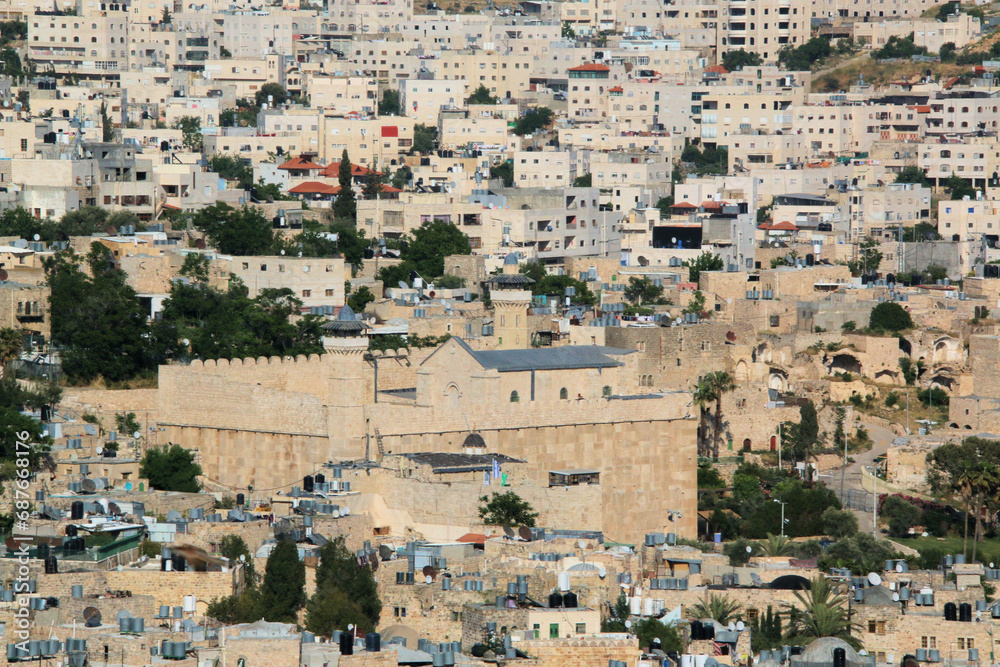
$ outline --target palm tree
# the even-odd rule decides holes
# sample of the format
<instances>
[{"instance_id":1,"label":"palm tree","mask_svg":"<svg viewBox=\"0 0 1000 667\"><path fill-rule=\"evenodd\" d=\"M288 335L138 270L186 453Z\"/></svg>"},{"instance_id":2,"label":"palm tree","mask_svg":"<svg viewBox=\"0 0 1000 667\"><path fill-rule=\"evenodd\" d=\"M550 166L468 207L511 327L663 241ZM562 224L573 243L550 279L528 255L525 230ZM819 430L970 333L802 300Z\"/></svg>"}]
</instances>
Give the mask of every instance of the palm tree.
<instances>
[{"instance_id":1,"label":"palm tree","mask_svg":"<svg viewBox=\"0 0 1000 667\"><path fill-rule=\"evenodd\" d=\"M19 357L22 350L24 342L22 332L11 328L4 328L0 330L0 379L4 378L6 368L10 362Z\"/></svg>"},{"instance_id":2,"label":"palm tree","mask_svg":"<svg viewBox=\"0 0 1000 667\"><path fill-rule=\"evenodd\" d=\"M708 435L708 423L709 405L717 400L717 397L712 386L707 381L707 379L703 379L696 385L693 395L694 402L698 405L700 413L699 427L698 456L711 456L710 446L709 448L710 441Z\"/></svg>"},{"instance_id":3,"label":"palm tree","mask_svg":"<svg viewBox=\"0 0 1000 667\"><path fill-rule=\"evenodd\" d=\"M688 617L698 620L710 618L723 625L728 625L730 621L737 619L740 615L741 608L740 604L732 600L727 596L706 593L704 599L688 608Z\"/></svg>"},{"instance_id":4,"label":"palm tree","mask_svg":"<svg viewBox=\"0 0 1000 667\"><path fill-rule=\"evenodd\" d=\"M969 465L964 467L955 480L954 485L962 497L964 505L964 516L963 557L967 554L967 544L969 521L969 514L973 496L976 492L979 478L976 472L974 465Z\"/></svg>"},{"instance_id":5,"label":"palm tree","mask_svg":"<svg viewBox=\"0 0 1000 667\"><path fill-rule=\"evenodd\" d=\"M987 498L993 496L998 484L1000 484L1000 477L992 464L980 460L973 464L971 471L975 494L975 526L971 561L975 563L978 541L981 537L982 530L981 521L982 510Z\"/></svg>"},{"instance_id":6,"label":"palm tree","mask_svg":"<svg viewBox=\"0 0 1000 667\"><path fill-rule=\"evenodd\" d=\"M787 643L804 646L821 637L835 637L843 640L856 649L861 649L861 643L851 633L856 627L849 615L846 596L833 590L829 581L823 575L812 579L809 591L799 591L795 593L797 604L786 604L789 620L789 626L784 638Z\"/></svg>"},{"instance_id":7,"label":"palm tree","mask_svg":"<svg viewBox=\"0 0 1000 667\"><path fill-rule=\"evenodd\" d=\"M758 543L765 556L772 557L777 557L792 556L794 553L794 546L791 540L786 536L767 533L767 540Z\"/></svg>"},{"instance_id":8,"label":"palm tree","mask_svg":"<svg viewBox=\"0 0 1000 667\"><path fill-rule=\"evenodd\" d=\"M716 371L707 374L704 379L711 388L714 395L715 405L713 443L713 456L717 458L719 454L719 440L722 434L722 398L724 394L736 390L736 385L729 373L725 371Z\"/></svg>"}]
</instances>

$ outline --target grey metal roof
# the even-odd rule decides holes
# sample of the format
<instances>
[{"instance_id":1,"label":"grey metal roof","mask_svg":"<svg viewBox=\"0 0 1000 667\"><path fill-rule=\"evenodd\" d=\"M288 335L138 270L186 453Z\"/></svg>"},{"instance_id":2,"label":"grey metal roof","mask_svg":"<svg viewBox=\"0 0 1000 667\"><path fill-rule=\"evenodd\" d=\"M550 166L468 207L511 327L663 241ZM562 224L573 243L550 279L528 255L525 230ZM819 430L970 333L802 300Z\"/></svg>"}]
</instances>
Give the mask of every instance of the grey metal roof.
<instances>
[{"instance_id":1,"label":"grey metal roof","mask_svg":"<svg viewBox=\"0 0 1000 667\"><path fill-rule=\"evenodd\" d=\"M420 465L430 465L435 473L442 472L471 472L483 470L491 470L494 460L501 464L508 463L519 463L523 461L501 454L468 454L437 452L422 452L418 453L403 454L404 457Z\"/></svg>"},{"instance_id":2,"label":"grey metal roof","mask_svg":"<svg viewBox=\"0 0 1000 667\"><path fill-rule=\"evenodd\" d=\"M368 324L357 319L356 315L349 305L345 304L338 313L337 318L321 325L321 329L331 331L343 331L347 332L354 331L363 331L370 328Z\"/></svg>"},{"instance_id":3,"label":"grey metal roof","mask_svg":"<svg viewBox=\"0 0 1000 667\"><path fill-rule=\"evenodd\" d=\"M488 283L495 286L521 286L535 284L534 280L522 274L499 274L486 281Z\"/></svg>"},{"instance_id":4,"label":"grey metal roof","mask_svg":"<svg viewBox=\"0 0 1000 667\"><path fill-rule=\"evenodd\" d=\"M534 370L553 370L587 368L606 368L622 366L624 363L611 357L634 353L632 350L602 346L589 346L583 345L540 348L484 351L474 351L460 338L454 337L484 368L497 370L501 372L512 372Z\"/></svg>"}]
</instances>

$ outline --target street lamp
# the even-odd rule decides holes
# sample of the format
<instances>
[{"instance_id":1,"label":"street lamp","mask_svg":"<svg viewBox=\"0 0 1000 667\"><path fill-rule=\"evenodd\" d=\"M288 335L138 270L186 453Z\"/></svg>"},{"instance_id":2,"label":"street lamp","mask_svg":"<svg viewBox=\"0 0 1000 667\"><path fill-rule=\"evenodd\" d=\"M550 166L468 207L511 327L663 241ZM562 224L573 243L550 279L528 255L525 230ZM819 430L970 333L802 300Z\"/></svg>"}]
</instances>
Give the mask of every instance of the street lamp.
<instances>
[{"instance_id":1,"label":"street lamp","mask_svg":"<svg viewBox=\"0 0 1000 667\"><path fill-rule=\"evenodd\" d=\"M785 507L788 503L773 498L773 502L781 504L781 518L780 535L784 538L784 527L786 523L785 516Z\"/></svg>"}]
</instances>

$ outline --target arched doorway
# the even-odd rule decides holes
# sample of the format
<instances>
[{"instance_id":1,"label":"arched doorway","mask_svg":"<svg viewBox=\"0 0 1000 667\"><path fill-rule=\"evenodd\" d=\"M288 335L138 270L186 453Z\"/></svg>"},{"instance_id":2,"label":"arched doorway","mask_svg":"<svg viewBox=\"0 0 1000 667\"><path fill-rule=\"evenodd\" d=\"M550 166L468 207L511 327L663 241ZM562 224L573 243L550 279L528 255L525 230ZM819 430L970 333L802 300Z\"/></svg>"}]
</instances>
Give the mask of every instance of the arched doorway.
<instances>
[{"instance_id":1,"label":"arched doorway","mask_svg":"<svg viewBox=\"0 0 1000 667\"><path fill-rule=\"evenodd\" d=\"M743 440L743 451L747 452L751 451L751 444L752 446L751 439L747 438Z\"/></svg>"},{"instance_id":2,"label":"arched doorway","mask_svg":"<svg viewBox=\"0 0 1000 667\"><path fill-rule=\"evenodd\" d=\"M769 443L769 448L772 452L777 450L777 436L773 434L770 438Z\"/></svg>"}]
</instances>

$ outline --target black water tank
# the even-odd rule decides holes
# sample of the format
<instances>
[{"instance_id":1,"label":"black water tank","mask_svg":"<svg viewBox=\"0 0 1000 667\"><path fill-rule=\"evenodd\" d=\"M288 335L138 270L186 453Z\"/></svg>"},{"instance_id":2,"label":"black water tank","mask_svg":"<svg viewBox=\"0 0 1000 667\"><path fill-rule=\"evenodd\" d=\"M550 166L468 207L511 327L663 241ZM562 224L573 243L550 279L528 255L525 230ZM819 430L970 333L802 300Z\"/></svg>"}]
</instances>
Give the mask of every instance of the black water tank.
<instances>
[{"instance_id":1,"label":"black water tank","mask_svg":"<svg viewBox=\"0 0 1000 667\"><path fill-rule=\"evenodd\" d=\"M43 559L47 558L50 553L50 548L48 544L40 544L36 546L38 558Z\"/></svg>"},{"instance_id":2,"label":"black water tank","mask_svg":"<svg viewBox=\"0 0 1000 667\"><path fill-rule=\"evenodd\" d=\"M343 632L340 637L340 649L341 655L353 655L353 634L349 632Z\"/></svg>"},{"instance_id":3,"label":"black water tank","mask_svg":"<svg viewBox=\"0 0 1000 667\"><path fill-rule=\"evenodd\" d=\"M558 592L554 592L549 595L549 608L559 608L563 607L564 603L564 599L563 595Z\"/></svg>"},{"instance_id":4,"label":"black water tank","mask_svg":"<svg viewBox=\"0 0 1000 667\"><path fill-rule=\"evenodd\" d=\"M172 561L172 566L174 571L183 572L186 568L186 562L184 557L178 554L174 554L171 559Z\"/></svg>"},{"instance_id":5,"label":"black water tank","mask_svg":"<svg viewBox=\"0 0 1000 667\"><path fill-rule=\"evenodd\" d=\"M318 473L315 477L315 483L317 484L321 484L325 483L325 475L321 473Z\"/></svg>"},{"instance_id":6,"label":"black water tank","mask_svg":"<svg viewBox=\"0 0 1000 667\"><path fill-rule=\"evenodd\" d=\"M77 536L78 532L78 527L72 524L68 524L65 529L65 535L69 537L73 537Z\"/></svg>"},{"instance_id":7,"label":"black water tank","mask_svg":"<svg viewBox=\"0 0 1000 667\"><path fill-rule=\"evenodd\" d=\"M563 599L563 606L567 608L578 608L578 596L574 593L570 591L564 594Z\"/></svg>"},{"instance_id":8,"label":"black water tank","mask_svg":"<svg viewBox=\"0 0 1000 667\"><path fill-rule=\"evenodd\" d=\"M708 640L714 640L715 636L715 628L714 623L705 623L702 627L702 638Z\"/></svg>"},{"instance_id":9,"label":"black water tank","mask_svg":"<svg viewBox=\"0 0 1000 667\"><path fill-rule=\"evenodd\" d=\"M690 623L690 639L693 641L701 640L705 638L703 628L701 621L695 620Z\"/></svg>"},{"instance_id":10,"label":"black water tank","mask_svg":"<svg viewBox=\"0 0 1000 667\"><path fill-rule=\"evenodd\" d=\"M52 415L52 409L50 405L41 405L41 422L47 422L51 421Z\"/></svg>"},{"instance_id":11,"label":"black water tank","mask_svg":"<svg viewBox=\"0 0 1000 667\"><path fill-rule=\"evenodd\" d=\"M380 650L381 641L380 634L372 632L367 634L365 638L365 650L368 652L379 652Z\"/></svg>"},{"instance_id":12,"label":"black water tank","mask_svg":"<svg viewBox=\"0 0 1000 667\"><path fill-rule=\"evenodd\" d=\"M303 478L303 489L305 492L312 493L314 490L314 478L310 475L308 475Z\"/></svg>"},{"instance_id":13,"label":"black water tank","mask_svg":"<svg viewBox=\"0 0 1000 667\"><path fill-rule=\"evenodd\" d=\"M245 495L242 493L238 493L236 497L236 505L239 507L243 507L245 504Z\"/></svg>"},{"instance_id":14,"label":"black water tank","mask_svg":"<svg viewBox=\"0 0 1000 667\"><path fill-rule=\"evenodd\" d=\"M84 516L84 505L82 501L73 501L71 505L71 520L82 520Z\"/></svg>"},{"instance_id":15,"label":"black water tank","mask_svg":"<svg viewBox=\"0 0 1000 667\"><path fill-rule=\"evenodd\" d=\"M944 617L945 621L957 621L957 608L954 602L949 602L944 605Z\"/></svg>"},{"instance_id":16,"label":"black water tank","mask_svg":"<svg viewBox=\"0 0 1000 667\"><path fill-rule=\"evenodd\" d=\"M972 607L970 603L961 603L959 606L959 621L964 622L972 622Z\"/></svg>"},{"instance_id":17,"label":"black water tank","mask_svg":"<svg viewBox=\"0 0 1000 667\"><path fill-rule=\"evenodd\" d=\"M45 574L58 574L58 562L55 556L48 555L44 560L44 570Z\"/></svg>"},{"instance_id":18,"label":"black water tank","mask_svg":"<svg viewBox=\"0 0 1000 667\"><path fill-rule=\"evenodd\" d=\"M846 650L842 647L837 647L833 649L833 667L846 667Z\"/></svg>"}]
</instances>

